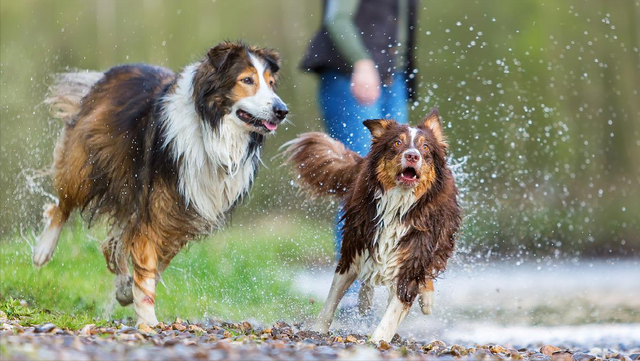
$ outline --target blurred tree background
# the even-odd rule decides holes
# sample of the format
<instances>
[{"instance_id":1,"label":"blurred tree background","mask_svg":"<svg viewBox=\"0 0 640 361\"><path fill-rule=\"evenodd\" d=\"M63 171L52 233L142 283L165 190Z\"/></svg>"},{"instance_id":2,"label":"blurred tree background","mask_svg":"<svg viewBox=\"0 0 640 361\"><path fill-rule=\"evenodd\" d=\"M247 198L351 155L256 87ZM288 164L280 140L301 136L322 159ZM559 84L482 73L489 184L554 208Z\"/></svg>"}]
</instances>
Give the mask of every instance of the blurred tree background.
<instances>
[{"instance_id":1,"label":"blurred tree background","mask_svg":"<svg viewBox=\"0 0 640 361\"><path fill-rule=\"evenodd\" d=\"M461 251L499 252L524 256L631 255L640 253L640 52L640 2L631 0L554 2L492 1L422 1L417 32L419 92L420 100L412 104L412 119L415 124L432 106L438 106L446 125L466 216ZM178 69L201 58L208 48L225 39L272 47L281 52L283 62L280 95L290 105L292 123L267 142L264 164L250 200L234 214L246 228L254 222L286 218L291 221L320 220L328 232L336 205L328 201L310 202L292 186L292 176L276 156L279 146L301 132L322 129L316 99L316 79L299 71L298 62L321 19L321 1L277 0L157 1L3 0L0 4L0 181L0 239L14 238L18 229L40 229L42 205L47 202L50 180L39 173L51 163L53 145L62 123L50 120L42 102L52 73L80 69L106 69L119 63L146 62Z\"/></svg>"}]
</instances>

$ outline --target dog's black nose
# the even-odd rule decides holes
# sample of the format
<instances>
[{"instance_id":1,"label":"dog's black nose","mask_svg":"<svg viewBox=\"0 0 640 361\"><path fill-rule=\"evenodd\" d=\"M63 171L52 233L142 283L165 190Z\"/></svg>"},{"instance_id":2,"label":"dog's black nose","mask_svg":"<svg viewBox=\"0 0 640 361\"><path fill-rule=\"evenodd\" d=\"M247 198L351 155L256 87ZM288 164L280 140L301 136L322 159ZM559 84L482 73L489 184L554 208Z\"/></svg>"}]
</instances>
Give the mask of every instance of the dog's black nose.
<instances>
[{"instance_id":1,"label":"dog's black nose","mask_svg":"<svg viewBox=\"0 0 640 361\"><path fill-rule=\"evenodd\" d=\"M289 111L285 104L281 101L280 100L276 100L273 105L273 111L276 116L278 120L283 120L287 115Z\"/></svg>"}]
</instances>

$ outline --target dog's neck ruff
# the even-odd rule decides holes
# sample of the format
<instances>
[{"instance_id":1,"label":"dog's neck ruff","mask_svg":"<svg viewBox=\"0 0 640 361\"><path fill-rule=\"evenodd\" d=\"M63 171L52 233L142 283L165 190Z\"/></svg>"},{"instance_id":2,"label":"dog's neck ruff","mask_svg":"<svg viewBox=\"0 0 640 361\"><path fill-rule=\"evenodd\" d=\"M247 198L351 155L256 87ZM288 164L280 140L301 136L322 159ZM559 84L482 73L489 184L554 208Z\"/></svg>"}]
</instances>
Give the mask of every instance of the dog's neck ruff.
<instances>
[{"instance_id":1,"label":"dog's neck ruff","mask_svg":"<svg viewBox=\"0 0 640 361\"><path fill-rule=\"evenodd\" d=\"M386 192L379 191L376 195L376 230L374 238L374 249L373 254L368 254L368 250L362 258L362 263L360 275L363 279L374 285L391 285L396 276L399 269L399 254L395 252L398 241L406 234L409 229L408 224L402 220L416 200L413 190L400 187L396 187Z\"/></svg>"},{"instance_id":2,"label":"dog's neck ruff","mask_svg":"<svg viewBox=\"0 0 640 361\"><path fill-rule=\"evenodd\" d=\"M170 147L171 154L178 167L178 181L179 191L188 208L193 207L200 216L205 219L210 227L219 228L224 222L226 213L247 193L253 181L256 164L250 158L255 156L259 157L260 147L253 147L254 151L249 155L250 144L253 140L250 131L231 113L222 118L219 128L215 130L197 114L193 98L193 80L198 64L194 64L185 68L181 74L173 91L165 96L162 119L164 134L164 147Z\"/></svg>"}]
</instances>

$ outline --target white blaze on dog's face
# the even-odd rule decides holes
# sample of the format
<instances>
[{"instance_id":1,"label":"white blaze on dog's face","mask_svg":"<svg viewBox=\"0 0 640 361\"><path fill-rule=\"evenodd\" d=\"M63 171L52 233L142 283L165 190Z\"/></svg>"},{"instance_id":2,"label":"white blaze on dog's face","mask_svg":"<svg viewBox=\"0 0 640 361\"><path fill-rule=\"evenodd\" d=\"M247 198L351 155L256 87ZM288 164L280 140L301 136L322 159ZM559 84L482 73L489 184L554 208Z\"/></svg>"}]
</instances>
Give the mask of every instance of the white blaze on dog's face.
<instances>
[{"instance_id":1,"label":"white blaze on dog's face","mask_svg":"<svg viewBox=\"0 0 640 361\"><path fill-rule=\"evenodd\" d=\"M414 190L414 194L419 197L430 188L435 180L435 161L444 161L447 145L442 130L439 116L435 108L417 128L399 124L393 120L381 119L368 120L363 123L371 131L373 138L372 148L370 154L377 164L376 169L378 179L385 191L398 187Z\"/></svg>"},{"instance_id":2,"label":"white blaze on dog's face","mask_svg":"<svg viewBox=\"0 0 640 361\"><path fill-rule=\"evenodd\" d=\"M251 65L239 74L237 78L237 83L232 91L233 97L236 101L232 108L232 112L238 119L251 127L256 131L266 134L275 131L280 123L285 120L288 110L286 106L276 93L274 88L276 83L275 75L265 59L249 52L249 57Z\"/></svg>"}]
</instances>

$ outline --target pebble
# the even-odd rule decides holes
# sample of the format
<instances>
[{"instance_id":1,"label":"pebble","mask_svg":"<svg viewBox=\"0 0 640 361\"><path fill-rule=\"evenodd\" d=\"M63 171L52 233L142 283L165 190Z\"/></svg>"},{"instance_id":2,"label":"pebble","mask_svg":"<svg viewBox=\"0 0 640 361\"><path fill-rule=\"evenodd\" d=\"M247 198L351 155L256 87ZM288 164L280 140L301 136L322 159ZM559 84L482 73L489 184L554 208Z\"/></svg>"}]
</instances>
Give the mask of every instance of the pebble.
<instances>
[{"instance_id":1,"label":"pebble","mask_svg":"<svg viewBox=\"0 0 640 361\"><path fill-rule=\"evenodd\" d=\"M550 345L546 345L542 347L541 346L540 353L541 353L547 356L550 356L555 352L561 351L561 349L555 346Z\"/></svg>"},{"instance_id":2,"label":"pebble","mask_svg":"<svg viewBox=\"0 0 640 361\"><path fill-rule=\"evenodd\" d=\"M596 358L596 356L590 354L579 352L575 352L572 357L574 361L594 361Z\"/></svg>"}]
</instances>

